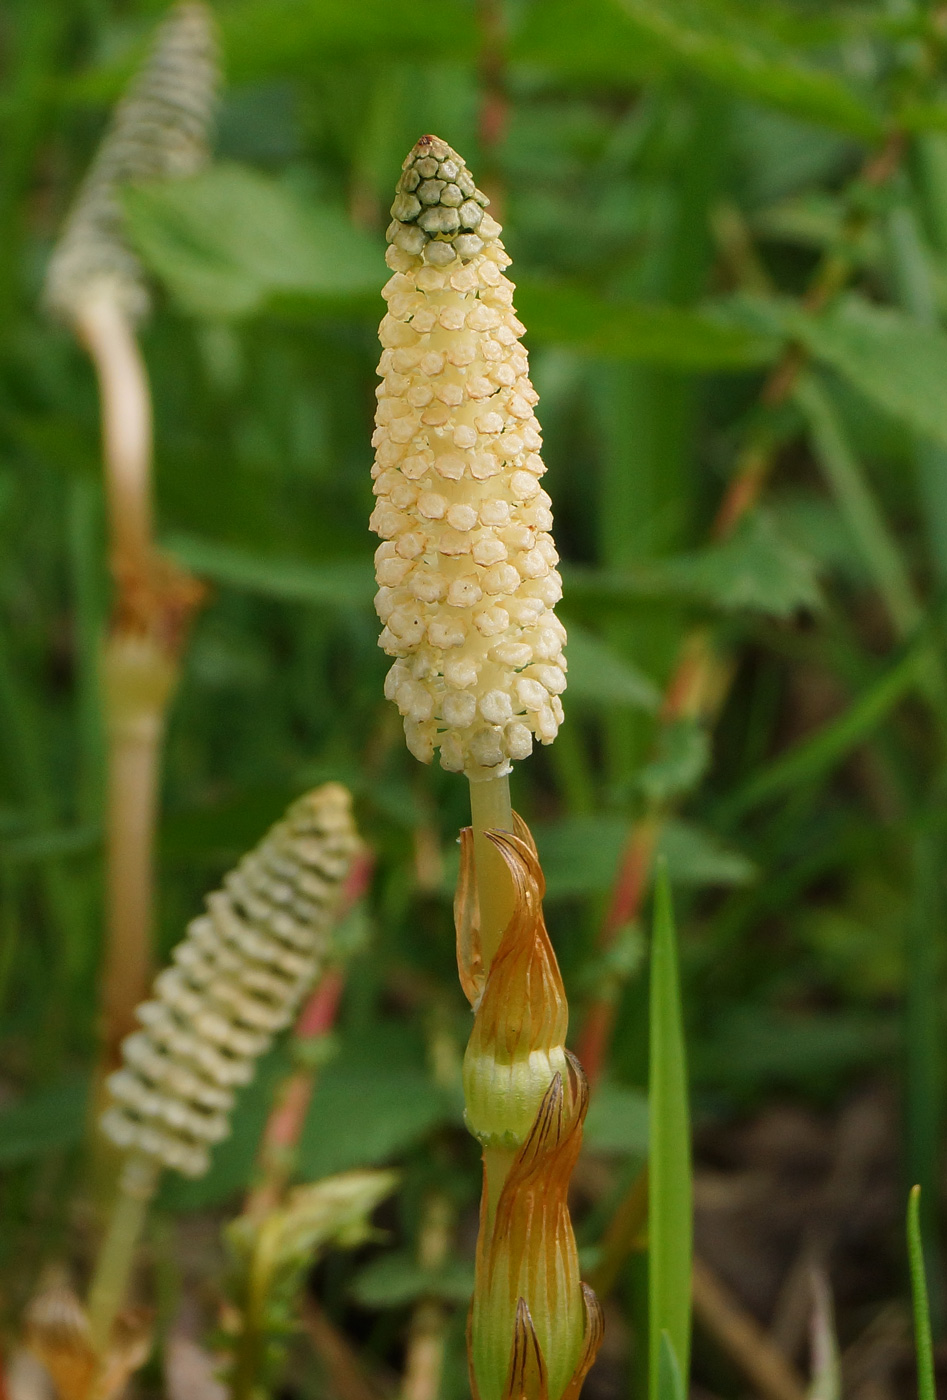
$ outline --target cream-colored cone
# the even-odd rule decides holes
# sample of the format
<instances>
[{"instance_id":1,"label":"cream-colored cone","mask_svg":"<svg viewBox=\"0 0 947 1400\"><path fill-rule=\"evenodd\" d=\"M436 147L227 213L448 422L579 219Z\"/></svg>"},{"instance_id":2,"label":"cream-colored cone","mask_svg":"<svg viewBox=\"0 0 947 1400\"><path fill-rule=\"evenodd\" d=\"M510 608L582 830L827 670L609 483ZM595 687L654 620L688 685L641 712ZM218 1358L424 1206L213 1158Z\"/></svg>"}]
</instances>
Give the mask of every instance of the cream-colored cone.
<instances>
[{"instance_id":1,"label":"cream-colored cone","mask_svg":"<svg viewBox=\"0 0 947 1400\"><path fill-rule=\"evenodd\" d=\"M509 773L511 761L529 755L534 738L551 743L562 717L560 694L565 689L564 629L552 610L561 595L549 497L538 482L544 470L526 350L518 343L525 329L515 316L500 229L460 157L437 137L422 137L405 162L388 232L388 262L394 273L384 291L389 307L379 332L383 348L374 439L376 507L370 524L385 541L376 552L377 610L384 625L379 644L395 659L385 689L404 717L408 748L427 763L438 748L442 766L475 780Z\"/></svg>"}]
</instances>

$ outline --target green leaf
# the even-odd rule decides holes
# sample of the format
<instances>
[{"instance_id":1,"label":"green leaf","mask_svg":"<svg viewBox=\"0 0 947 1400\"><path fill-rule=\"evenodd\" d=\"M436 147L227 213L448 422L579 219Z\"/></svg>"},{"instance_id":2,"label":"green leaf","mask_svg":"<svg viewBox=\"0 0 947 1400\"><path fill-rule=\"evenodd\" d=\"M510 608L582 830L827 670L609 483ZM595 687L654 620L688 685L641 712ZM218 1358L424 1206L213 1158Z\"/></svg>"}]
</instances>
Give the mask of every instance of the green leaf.
<instances>
[{"instance_id":1,"label":"green leaf","mask_svg":"<svg viewBox=\"0 0 947 1400\"><path fill-rule=\"evenodd\" d=\"M947 104L942 101L908 101L899 107L896 119L898 128L909 132L920 133L928 131L947 131Z\"/></svg>"},{"instance_id":2,"label":"green leaf","mask_svg":"<svg viewBox=\"0 0 947 1400\"><path fill-rule=\"evenodd\" d=\"M238 0L220 8L218 20L227 79L232 84L244 84L281 75L302 75L311 82L316 67L362 60L377 63L380 57L414 60L422 53L426 62L462 62L475 56L478 40L473 12L462 0L386 0L381 4L352 4L347 0L253 0ZM110 102L119 96L143 52L141 45L67 84L67 95L73 102Z\"/></svg>"},{"instance_id":3,"label":"green leaf","mask_svg":"<svg viewBox=\"0 0 947 1400\"><path fill-rule=\"evenodd\" d=\"M789 196L761 211L753 220L753 229L764 237L823 250L835 248L846 235L846 204L842 198L824 191L810 189L795 195ZM884 255L884 245L875 226L869 226L855 239L851 254L859 265L878 266Z\"/></svg>"},{"instance_id":4,"label":"green leaf","mask_svg":"<svg viewBox=\"0 0 947 1400\"><path fill-rule=\"evenodd\" d=\"M690 1130L686 1061L676 941L669 882L663 868L656 881L651 966L650 999L648 1268L649 1272L649 1392L663 1400L661 1381L662 1334L666 1333L680 1366L682 1392L689 1367L693 1213Z\"/></svg>"},{"instance_id":5,"label":"green leaf","mask_svg":"<svg viewBox=\"0 0 947 1400\"><path fill-rule=\"evenodd\" d=\"M10 865L56 860L66 856L85 854L101 847L102 831L94 827L76 827L34 833L20 837L6 840L4 844L4 862Z\"/></svg>"},{"instance_id":6,"label":"green leaf","mask_svg":"<svg viewBox=\"0 0 947 1400\"><path fill-rule=\"evenodd\" d=\"M607 1154L614 1153L645 1158L648 1151L649 1127L648 1097L639 1089L607 1081L594 1088L584 1128L584 1147L594 1152Z\"/></svg>"},{"instance_id":7,"label":"green leaf","mask_svg":"<svg viewBox=\"0 0 947 1400\"><path fill-rule=\"evenodd\" d=\"M459 1259L451 1260L439 1271L426 1270L406 1251L393 1251L380 1256L357 1274L349 1290L356 1302L367 1308L400 1307L425 1297L432 1297L455 1303L468 1303L473 1290L474 1274L472 1263Z\"/></svg>"},{"instance_id":8,"label":"green leaf","mask_svg":"<svg viewBox=\"0 0 947 1400\"><path fill-rule=\"evenodd\" d=\"M622 817L598 814L567 818L554 823L536 823L533 829L542 864L547 876L546 898L550 900L601 893L610 889L629 833L628 821ZM657 852L665 858L671 883L686 886L729 886L743 884L755 877L755 867L739 851L720 840L714 833L686 821L672 820L664 825ZM451 872L451 889L456 872Z\"/></svg>"},{"instance_id":9,"label":"green leaf","mask_svg":"<svg viewBox=\"0 0 947 1400\"><path fill-rule=\"evenodd\" d=\"M568 596L587 603L620 604L643 600L684 600L729 611L750 611L786 618L803 609L814 610L821 606L822 597L818 582L818 560L786 536L769 511L757 510L746 516L729 539L696 551L645 563L620 575L568 566L562 571Z\"/></svg>"},{"instance_id":10,"label":"green leaf","mask_svg":"<svg viewBox=\"0 0 947 1400\"><path fill-rule=\"evenodd\" d=\"M757 1096L771 1085L813 1088L824 1090L874 1062L879 1054L894 1054L897 1038L889 1017L837 1010L829 1014L786 1015L770 1007L760 1008L730 1006L721 1017L711 1039L695 1043L693 1057L695 1080L717 1086L727 1084L732 1092Z\"/></svg>"},{"instance_id":11,"label":"green leaf","mask_svg":"<svg viewBox=\"0 0 947 1400\"><path fill-rule=\"evenodd\" d=\"M740 852L717 838L713 833L685 821L675 820L665 823L658 842L657 853L664 858L672 885L695 886L741 886L756 878L758 871L752 862Z\"/></svg>"},{"instance_id":12,"label":"green leaf","mask_svg":"<svg viewBox=\"0 0 947 1400\"><path fill-rule=\"evenodd\" d=\"M636 708L652 713L656 711L662 695L655 683L635 666L626 660L599 638L574 622L570 622L568 629L568 685L570 702L577 701L587 704Z\"/></svg>"},{"instance_id":13,"label":"green leaf","mask_svg":"<svg viewBox=\"0 0 947 1400\"><path fill-rule=\"evenodd\" d=\"M20 1102L0 1112L0 1167L11 1167L75 1145L82 1136L88 1096L88 1081L85 1075L73 1075L27 1096Z\"/></svg>"},{"instance_id":14,"label":"green leaf","mask_svg":"<svg viewBox=\"0 0 947 1400\"><path fill-rule=\"evenodd\" d=\"M710 308L705 311L690 311L658 304L609 302L575 286L528 283L517 285L516 310L528 328L530 340L566 345L573 350L600 358L638 362L676 369L697 371L743 369L771 362L779 350L779 338L762 334Z\"/></svg>"},{"instance_id":15,"label":"green leaf","mask_svg":"<svg viewBox=\"0 0 947 1400\"><path fill-rule=\"evenodd\" d=\"M268 557L195 536L177 533L166 537L163 542L166 548L194 573L216 583L290 602L301 602L323 607L364 607L370 605L376 586L370 560L339 560L320 565L283 558Z\"/></svg>"},{"instance_id":16,"label":"green leaf","mask_svg":"<svg viewBox=\"0 0 947 1400\"><path fill-rule=\"evenodd\" d=\"M920 1187L916 1185L910 1190L907 1218L907 1235L917 1366L919 1400L936 1400L936 1390L928 1294L920 1220Z\"/></svg>"},{"instance_id":17,"label":"green leaf","mask_svg":"<svg viewBox=\"0 0 947 1400\"><path fill-rule=\"evenodd\" d=\"M673 557L655 567L654 578L668 589L698 596L725 610L751 610L779 617L789 617L801 609L815 610L821 603L815 560L781 535L773 518L766 512L757 510L750 514L726 541L688 555Z\"/></svg>"},{"instance_id":18,"label":"green leaf","mask_svg":"<svg viewBox=\"0 0 947 1400\"><path fill-rule=\"evenodd\" d=\"M165 282L185 312L217 321L251 315L281 300L303 299L308 304L329 308L361 299L369 306L380 290L385 275L384 258L372 239L353 227L341 210L307 203L285 186L244 166L222 163L193 178L137 186L125 192L125 204L130 236L148 267Z\"/></svg>"},{"instance_id":19,"label":"green leaf","mask_svg":"<svg viewBox=\"0 0 947 1400\"><path fill-rule=\"evenodd\" d=\"M807 316L800 312L787 312L787 323L815 358L837 370L863 394L921 434L947 445L947 334L892 309L876 306L853 294L845 297L822 316Z\"/></svg>"},{"instance_id":20,"label":"green leaf","mask_svg":"<svg viewBox=\"0 0 947 1400\"><path fill-rule=\"evenodd\" d=\"M510 55L513 61L533 68L540 67L572 79L586 80L596 84L612 82L625 89L644 78L655 76L663 70L662 49L636 31L614 0L583 0L581 7L571 0L545 0L541 3L522 6L511 39Z\"/></svg>"},{"instance_id":21,"label":"green leaf","mask_svg":"<svg viewBox=\"0 0 947 1400\"><path fill-rule=\"evenodd\" d=\"M871 140L882 134L882 118L869 102L837 75L799 59L798 52L761 21L768 8L725 5L699 0L586 0L579 7L568 0L545 0L540 4L525 7L525 16L513 37L511 53L514 60L599 84L607 81L626 89L642 79L677 69L696 71L734 92L779 108L797 117ZM806 27L793 20L794 39L800 40ZM815 42L824 42L824 35L813 33Z\"/></svg>"},{"instance_id":22,"label":"green leaf","mask_svg":"<svg viewBox=\"0 0 947 1400\"><path fill-rule=\"evenodd\" d=\"M309 0L245 0L226 8L221 19L223 45L230 82L245 81L274 73L297 72L311 77L313 66L343 59L366 58L376 61L379 55L416 59L420 53L428 63L440 59L457 63L474 56L477 45L476 25L470 9L459 0L384 0L384 4L352 4L347 0L321 0L315 5Z\"/></svg>"},{"instance_id":23,"label":"green leaf","mask_svg":"<svg viewBox=\"0 0 947 1400\"><path fill-rule=\"evenodd\" d=\"M759 27L754 28L747 13L728 15L723 6L692 0L618 0L631 22L680 66L699 72L735 92L771 104L796 116L871 140L883 133L881 117L860 95L835 75L800 62L793 50Z\"/></svg>"},{"instance_id":24,"label":"green leaf","mask_svg":"<svg viewBox=\"0 0 947 1400\"><path fill-rule=\"evenodd\" d=\"M685 1391L679 1363L667 1329L661 1331L659 1357L657 1395L659 1400L685 1400Z\"/></svg>"},{"instance_id":25,"label":"green leaf","mask_svg":"<svg viewBox=\"0 0 947 1400\"><path fill-rule=\"evenodd\" d=\"M705 773L710 762L710 744L706 729L696 721L685 718L661 729L658 754L639 771L637 781L640 788L652 802L663 802L693 789Z\"/></svg>"},{"instance_id":26,"label":"green leaf","mask_svg":"<svg viewBox=\"0 0 947 1400\"><path fill-rule=\"evenodd\" d=\"M855 453L852 449L831 398L815 375L801 375L796 390L796 399L809 421L814 452L822 468L852 535L860 548L864 562L876 585L898 635L902 639L918 625L921 611L907 567Z\"/></svg>"},{"instance_id":27,"label":"green leaf","mask_svg":"<svg viewBox=\"0 0 947 1400\"><path fill-rule=\"evenodd\" d=\"M411 1054L401 1038L388 1035L377 1025L362 1045L344 1040L338 1057L330 1063L318 1083L300 1141L299 1172L309 1180L354 1167L384 1163L410 1147L437 1125L459 1121L462 1111L449 1095L437 1088L426 1071L422 1057Z\"/></svg>"}]
</instances>

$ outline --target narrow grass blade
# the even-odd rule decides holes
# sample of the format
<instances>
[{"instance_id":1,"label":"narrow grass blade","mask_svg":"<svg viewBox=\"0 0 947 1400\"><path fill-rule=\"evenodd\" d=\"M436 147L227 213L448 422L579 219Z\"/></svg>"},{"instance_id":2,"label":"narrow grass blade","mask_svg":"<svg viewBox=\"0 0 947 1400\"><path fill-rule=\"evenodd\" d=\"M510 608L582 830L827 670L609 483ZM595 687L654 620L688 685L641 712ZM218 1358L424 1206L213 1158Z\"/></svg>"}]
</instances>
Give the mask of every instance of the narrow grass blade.
<instances>
[{"instance_id":1,"label":"narrow grass blade","mask_svg":"<svg viewBox=\"0 0 947 1400\"><path fill-rule=\"evenodd\" d=\"M929 257L914 208L906 201L890 211L887 222L888 244L894 283L902 307L922 325L938 326L940 316ZM919 493L922 506L922 518L928 535L930 563L940 584L947 582L947 447L924 437L918 437L915 449ZM928 195L940 195L940 174L936 160L928 173L934 178L926 182ZM919 158L923 169L925 146L933 152L938 149L937 138L930 137L920 143Z\"/></svg>"},{"instance_id":2,"label":"narrow grass blade","mask_svg":"<svg viewBox=\"0 0 947 1400\"><path fill-rule=\"evenodd\" d=\"M907 1218L907 1235L916 1349L919 1400L936 1400L932 1341L920 1224L920 1200L921 1188L916 1185L910 1191Z\"/></svg>"},{"instance_id":3,"label":"narrow grass blade","mask_svg":"<svg viewBox=\"0 0 947 1400\"><path fill-rule=\"evenodd\" d=\"M734 798L722 804L727 820L742 815L761 803L782 795L803 784L823 777L881 724L897 703L918 681L929 644L926 636L922 635L859 696L847 711L827 724L810 739L802 741L783 756L757 773Z\"/></svg>"},{"instance_id":4,"label":"narrow grass blade","mask_svg":"<svg viewBox=\"0 0 947 1400\"><path fill-rule=\"evenodd\" d=\"M674 1362L678 1371L677 1392L684 1394L689 1360L691 1309L692 1227L692 1194L690 1128L685 1050L675 931L667 869L660 869L656 886L650 986L650 1065L649 1082L650 1148L649 1171L649 1389L653 1400L672 1400Z\"/></svg>"},{"instance_id":5,"label":"narrow grass blade","mask_svg":"<svg viewBox=\"0 0 947 1400\"><path fill-rule=\"evenodd\" d=\"M921 611L908 572L852 450L828 394L813 376L805 376L800 381L796 397L809 422L815 454L873 578L898 636L904 638L918 623Z\"/></svg>"},{"instance_id":6,"label":"narrow grass blade","mask_svg":"<svg viewBox=\"0 0 947 1400\"><path fill-rule=\"evenodd\" d=\"M913 887L906 942L906 976L904 1018L904 1084L905 1154L909 1179L920 1186L920 1213L927 1239L938 1237L938 1183L940 1179L943 1067L940 1003L941 993L940 904L941 844L933 830L925 829L915 837L913 857ZM936 1331L940 1328L942 1308L942 1286L937 1258L930 1256L930 1302Z\"/></svg>"},{"instance_id":7,"label":"narrow grass blade","mask_svg":"<svg viewBox=\"0 0 947 1400\"><path fill-rule=\"evenodd\" d=\"M812 1375L807 1400L842 1400L840 1357L835 1321L832 1296L828 1280L823 1270L814 1268L812 1276L813 1306L811 1329Z\"/></svg>"},{"instance_id":8,"label":"narrow grass blade","mask_svg":"<svg viewBox=\"0 0 947 1400\"><path fill-rule=\"evenodd\" d=\"M662 1330L660 1340L657 1400L686 1400L681 1369L667 1330Z\"/></svg>"}]
</instances>

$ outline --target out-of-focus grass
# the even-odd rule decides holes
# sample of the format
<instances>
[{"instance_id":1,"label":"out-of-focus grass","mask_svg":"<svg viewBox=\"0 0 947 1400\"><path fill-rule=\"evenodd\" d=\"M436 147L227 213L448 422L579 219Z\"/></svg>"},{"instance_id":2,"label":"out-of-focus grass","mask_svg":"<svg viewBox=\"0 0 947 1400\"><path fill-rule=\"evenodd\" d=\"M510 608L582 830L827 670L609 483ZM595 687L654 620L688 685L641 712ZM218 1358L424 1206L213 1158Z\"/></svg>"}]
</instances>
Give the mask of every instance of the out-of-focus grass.
<instances>
[{"instance_id":1,"label":"out-of-focus grass","mask_svg":"<svg viewBox=\"0 0 947 1400\"><path fill-rule=\"evenodd\" d=\"M918 53L940 54L919 17L912 50L884 10L602 1L510 5L502 78L510 107L499 147L478 148L478 12L466 3L326 5L245 0L220 7L227 86L215 169L192 186L129 192L130 228L157 284L157 313L143 335L156 404L158 514L163 538L214 590L195 630L171 724L163 802L159 948L167 951L212 884L304 785L332 776L352 784L378 861L367 952L356 958L342 1015L339 1069L315 1099L309 1139L371 1084L387 1110L363 1136L349 1123L344 1164L397 1159L406 1171L401 1231L409 1240L431 1175L469 1204L476 1171L452 1101L422 1093L430 1077L421 1027L438 1013L458 1047L467 1035L453 968L448 875L454 835L466 816L462 786L410 759L383 691L371 581L369 448L386 208L403 154L422 131L436 131L496 177L532 354L566 585L563 613L578 635L562 739L516 771L513 800L547 841L551 926L576 1010L605 980L621 994L609 1075L620 1088L646 1085L646 995L634 928L604 964L595 943L626 828L657 790L680 811L668 834L697 1092L710 1112L758 1106L775 1090L832 1102L857 1075L895 1076L902 998L911 1174L937 1180L942 1086L931 1048L939 1041L943 759L943 627L947 237L943 113ZM94 383L82 354L37 308L45 258L113 100L161 8L149 3L36 5L17 0L0 19L9 69L0 120L0 1054L0 1215L4 1306L14 1311L68 1236L82 1115L60 1111L91 1061L100 922L101 742L96 663L107 607ZM762 509L726 544L709 544L709 526L758 409L762 378L790 336L807 346L816 388L772 425L781 446ZM727 693L709 735L698 717L656 747L658 700L685 635L699 624L719 651ZM171 1213L235 1198L245 1180L275 1069L245 1095L236 1133L199 1200L168 1190ZM848 298L824 315L802 314L797 303L820 254L838 246L853 201L863 212ZM907 157L880 197L864 199L855 172L900 120ZM367 1350L388 1355L404 1318L393 1305L368 1328ZM462 1388L459 1332L447 1374ZM312 1147L319 1170L337 1158Z\"/></svg>"}]
</instances>

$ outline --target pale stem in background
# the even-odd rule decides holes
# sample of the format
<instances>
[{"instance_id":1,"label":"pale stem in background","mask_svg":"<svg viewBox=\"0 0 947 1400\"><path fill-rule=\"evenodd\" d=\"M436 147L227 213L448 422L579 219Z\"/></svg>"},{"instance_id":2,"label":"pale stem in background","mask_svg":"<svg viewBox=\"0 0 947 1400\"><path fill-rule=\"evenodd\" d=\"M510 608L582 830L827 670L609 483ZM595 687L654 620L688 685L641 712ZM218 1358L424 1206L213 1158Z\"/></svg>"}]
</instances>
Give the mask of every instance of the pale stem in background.
<instances>
[{"instance_id":1,"label":"pale stem in background","mask_svg":"<svg viewBox=\"0 0 947 1400\"><path fill-rule=\"evenodd\" d=\"M174 652L179 616L187 612L178 581L157 568L152 539L151 465L152 453L152 411L148 379L131 320L114 296L104 293L86 298L75 313L76 330L95 367L100 390L104 463L112 570L116 587L115 607L104 654L104 704L108 745L106 817L106 942L102 974L102 1037L104 1074L118 1063L120 1042L134 1026L134 1008L147 994L150 971L154 884L153 857L164 719L178 673Z\"/></svg>"},{"instance_id":2,"label":"pale stem in background","mask_svg":"<svg viewBox=\"0 0 947 1400\"><path fill-rule=\"evenodd\" d=\"M130 713L121 705L121 682L114 672L125 669L121 637L113 637L106 645L106 724L108 740L106 820L107 840L106 920L108 934L102 976L102 1032L107 1070L117 1063L121 1041L135 1026L134 1008L147 996L151 966L151 931L154 896L154 846L160 758L165 697L158 698L153 708ZM168 668L160 654L151 657L160 689L170 692L170 684L160 687Z\"/></svg>"},{"instance_id":3,"label":"pale stem in background","mask_svg":"<svg viewBox=\"0 0 947 1400\"><path fill-rule=\"evenodd\" d=\"M103 443L113 563L119 566L141 564L151 548L152 516L150 483L152 448L152 410L148 378L129 317L113 297L104 294L84 301L76 313L76 332L95 365L101 397Z\"/></svg>"},{"instance_id":4,"label":"pale stem in background","mask_svg":"<svg viewBox=\"0 0 947 1400\"><path fill-rule=\"evenodd\" d=\"M446 1340L447 1306L440 1299L428 1298L420 1301L412 1317L400 1400L437 1400L440 1393ZM430 1195L425 1204L419 1237L418 1262L424 1273L436 1274L446 1263L452 1237L454 1213L451 1202L445 1194L437 1192Z\"/></svg>"},{"instance_id":5,"label":"pale stem in background","mask_svg":"<svg viewBox=\"0 0 947 1400\"><path fill-rule=\"evenodd\" d=\"M513 913L514 901L513 885L506 864L498 850L487 838L486 833L492 830L512 832L513 822L508 776L470 782L471 810L476 880L479 906L481 953L484 970L488 970L499 945L503 933Z\"/></svg>"},{"instance_id":6,"label":"pale stem in background","mask_svg":"<svg viewBox=\"0 0 947 1400\"><path fill-rule=\"evenodd\" d=\"M98 1257L88 1296L87 1311L89 1319L91 1345L100 1359L105 1354L115 1320L124 1303L135 1252L150 1202L156 1190L161 1169L157 1161L134 1153L126 1159L119 1190L115 1199L107 1232Z\"/></svg>"}]
</instances>

